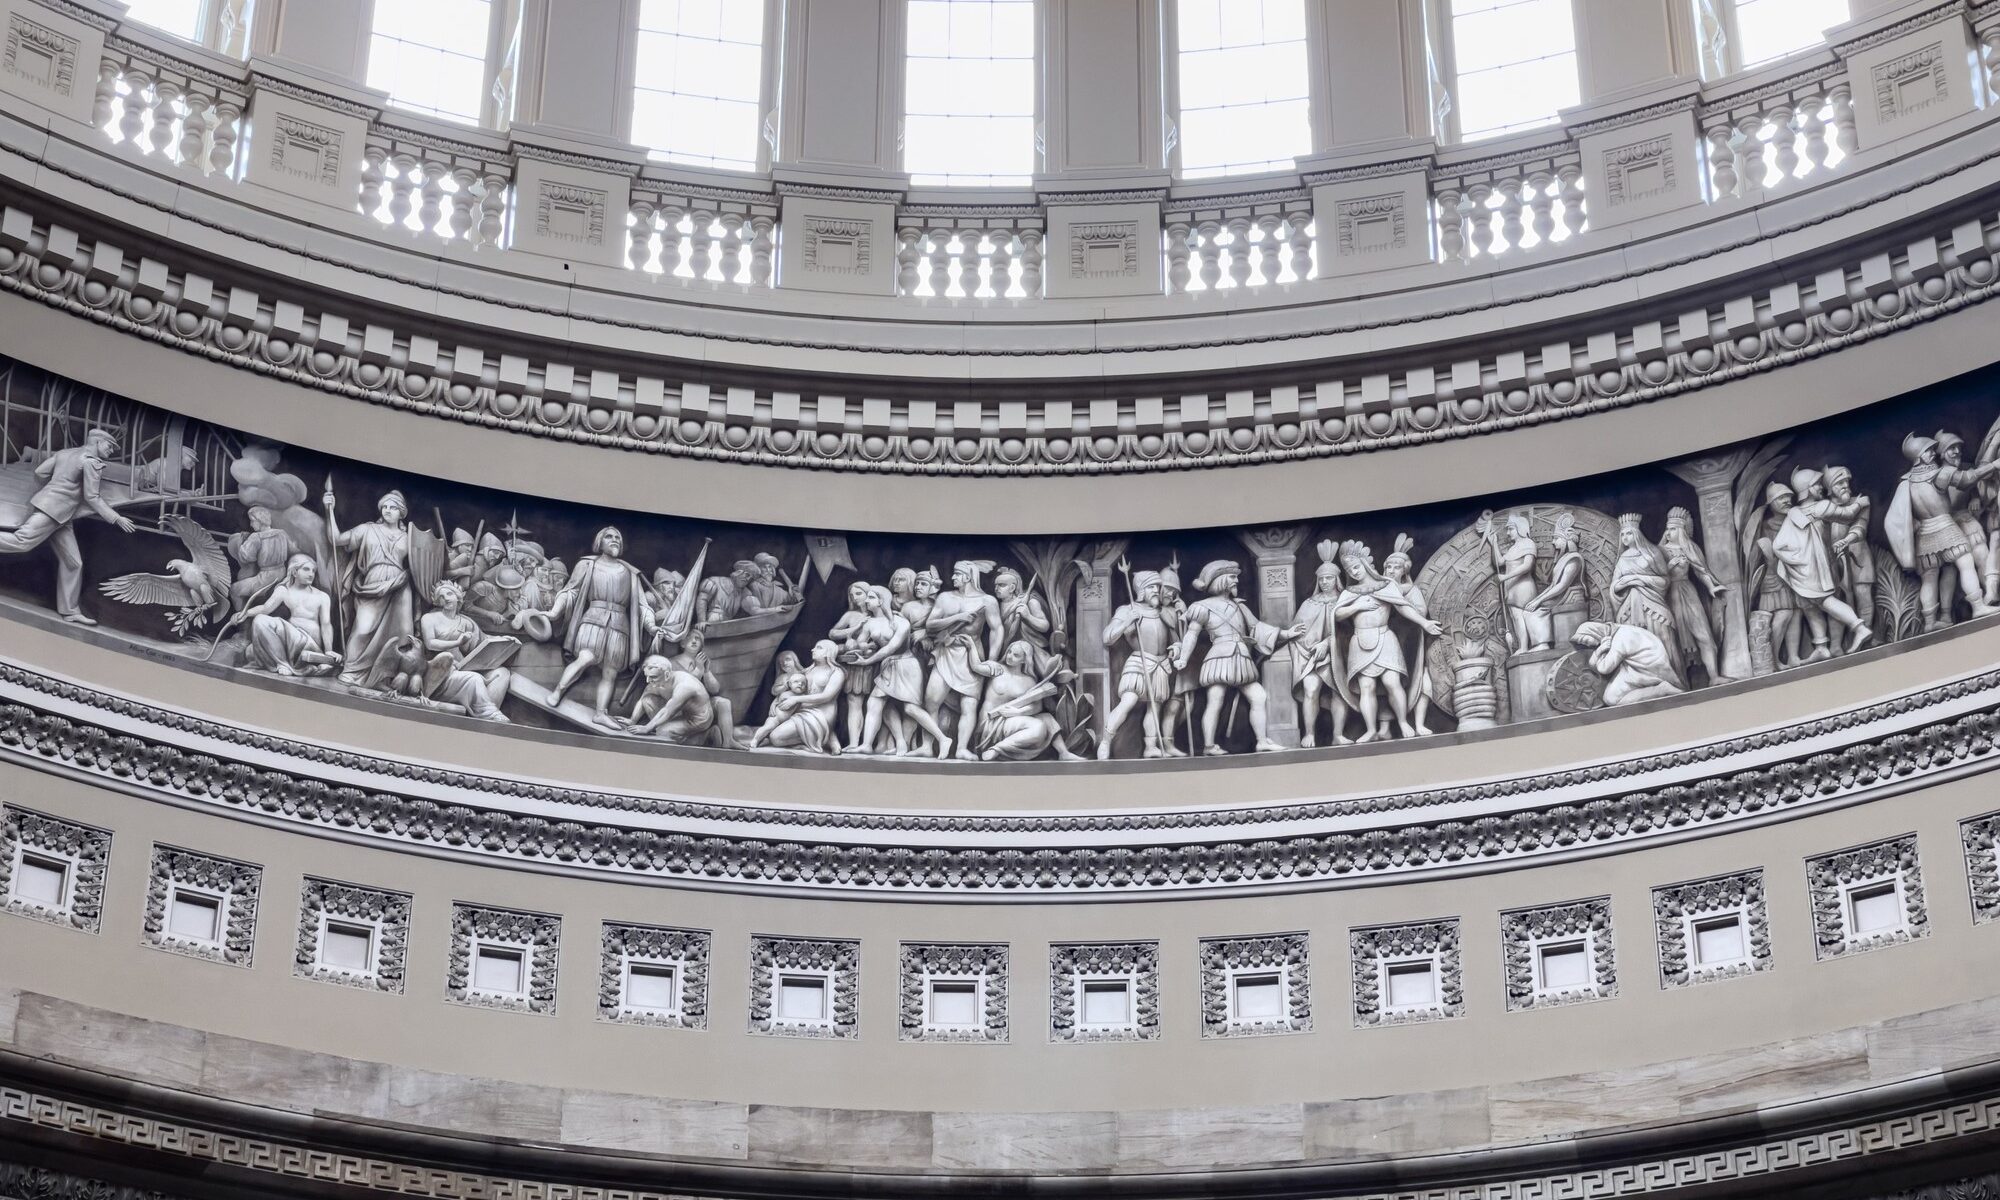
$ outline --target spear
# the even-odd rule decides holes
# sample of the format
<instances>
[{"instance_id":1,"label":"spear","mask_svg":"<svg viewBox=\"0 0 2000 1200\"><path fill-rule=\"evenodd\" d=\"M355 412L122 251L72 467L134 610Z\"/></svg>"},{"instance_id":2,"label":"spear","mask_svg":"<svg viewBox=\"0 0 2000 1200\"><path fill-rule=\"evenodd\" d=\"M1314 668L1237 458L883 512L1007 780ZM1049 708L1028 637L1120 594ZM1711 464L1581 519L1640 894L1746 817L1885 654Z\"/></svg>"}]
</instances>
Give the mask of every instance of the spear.
<instances>
[{"instance_id":1,"label":"spear","mask_svg":"<svg viewBox=\"0 0 2000 1200\"><path fill-rule=\"evenodd\" d=\"M324 488L323 500L326 504L330 549L333 567L333 579L329 580L329 593L332 603L335 642L345 648L341 598L340 594L342 570L340 555L339 533L332 500L334 493L334 479L329 471Z\"/></svg>"}]
</instances>

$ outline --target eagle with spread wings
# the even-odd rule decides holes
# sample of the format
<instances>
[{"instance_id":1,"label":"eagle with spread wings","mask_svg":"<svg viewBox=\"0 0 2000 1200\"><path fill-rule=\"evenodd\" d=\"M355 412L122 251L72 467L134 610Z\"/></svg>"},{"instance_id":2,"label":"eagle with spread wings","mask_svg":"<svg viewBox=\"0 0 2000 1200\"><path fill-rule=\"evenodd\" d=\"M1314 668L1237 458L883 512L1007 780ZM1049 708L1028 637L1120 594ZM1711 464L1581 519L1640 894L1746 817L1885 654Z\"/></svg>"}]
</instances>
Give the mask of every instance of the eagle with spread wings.
<instances>
[{"instance_id":1,"label":"eagle with spread wings","mask_svg":"<svg viewBox=\"0 0 2000 1200\"><path fill-rule=\"evenodd\" d=\"M227 554L208 530L184 515L169 515L164 523L180 538L189 557L170 559L163 574L130 573L102 581L99 590L112 598L128 604L165 606L176 610L169 618L177 634L185 637L191 629L225 616L229 607L231 571Z\"/></svg>"}]
</instances>

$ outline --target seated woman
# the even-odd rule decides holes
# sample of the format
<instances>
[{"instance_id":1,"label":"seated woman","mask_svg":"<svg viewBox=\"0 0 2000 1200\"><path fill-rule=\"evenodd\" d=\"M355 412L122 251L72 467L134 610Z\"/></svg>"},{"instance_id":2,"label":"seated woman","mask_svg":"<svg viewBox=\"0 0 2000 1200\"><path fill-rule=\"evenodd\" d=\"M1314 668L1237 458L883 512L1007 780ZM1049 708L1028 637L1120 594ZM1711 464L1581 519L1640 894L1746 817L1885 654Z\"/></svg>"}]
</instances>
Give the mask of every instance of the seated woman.
<instances>
[{"instance_id":1,"label":"seated woman","mask_svg":"<svg viewBox=\"0 0 2000 1200\"><path fill-rule=\"evenodd\" d=\"M340 654L328 649L333 643L331 597L315 585L317 566L312 556L294 552L287 561L283 578L260 604L244 609L231 619L230 626L248 621L249 647L245 665L284 676L329 674L343 662ZM275 615L281 608L287 615L281 618Z\"/></svg>"},{"instance_id":2,"label":"seated woman","mask_svg":"<svg viewBox=\"0 0 2000 1200\"><path fill-rule=\"evenodd\" d=\"M445 579L434 586L430 598L435 608L421 617L418 630L424 652L431 656L431 669L426 678L442 673L442 678L435 686L424 689L429 698L462 707L470 716L489 721L508 722L498 703L507 693L512 671L503 666L476 673L458 668L489 636L462 610L465 592L457 583Z\"/></svg>"}]
</instances>

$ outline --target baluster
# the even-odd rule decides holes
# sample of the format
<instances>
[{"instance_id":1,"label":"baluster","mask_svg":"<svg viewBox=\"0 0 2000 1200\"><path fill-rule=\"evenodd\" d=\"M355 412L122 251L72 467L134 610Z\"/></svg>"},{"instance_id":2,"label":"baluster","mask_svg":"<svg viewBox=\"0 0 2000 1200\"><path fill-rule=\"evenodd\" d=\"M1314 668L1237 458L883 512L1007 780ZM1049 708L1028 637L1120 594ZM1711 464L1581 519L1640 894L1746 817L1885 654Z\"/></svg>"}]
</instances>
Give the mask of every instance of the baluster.
<instances>
[{"instance_id":1,"label":"baluster","mask_svg":"<svg viewBox=\"0 0 2000 1200\"><path fill-rule=\"evenodd\" d=\"M628 233L627 260L630 269L640 272L647 271L653 254L656 232L654 226L656 211L654 203L642 198L634 198L629 206L630 227Z\"/></svg>"},{"instance_id":2,"label":"baluster","mask_svg":"<svg viewBox=\"0 0 2000 1200\"><path fill-rule=\"evenodd\" d=\"M1195 232L1199 240L1198 252L1201 262L1198 276L1206 289L1212 291L1216 289L1222 276L1222 271L1219 260L1221 251L1219 239L1222 229L1221 224L1213 219L1198 223Z\"/></svg>"},{"instance_id":3,"label":"baluster","mask_svg":"<svg viewBox=\"0 0 2000 1200\"><path fill-rule=\"evenodd\" d=\"M477 245L481 248L498 248L504 231L504 226L508 180L496 174L488 174L480 180L479 215Z\"/></svg>"},{"instance_id":4,"label":"baluster","mask_svg":"<svg viewBox=\"0 0 2000 1200\"><path fill-rule=\"evenodd\" d=\"M1240 288L1247 285L1252 272L1250 231L1253 225L1249 215L1239 215L1229 219L1227 226L1230 238L1228 249L1229 257L1228 273L1234 287Z\"/></svg>"},{"instance_id":5,"label":"baluster","mask_svg":"<svg viewBox=\"0 0 2000 1200\"><path fill-rule=\"evenodd\" d=\"M118 107L117 87L123 71L123 65L116 59L105 57L100 60L100 68L95 93L92 121L93 126L108 134L113 116Z\"/></svg>"},{"instance_id":6,"label":"baluster","mask_svg":"<svg viewBox=\"0 0 2000 1200\"><path fill-rule=\"evenodd\" d=\"M707 280L714 263L713 252L715 240L713 230L716 218L715 213L707 208L694 208L690 213L691 220L689 265L695 279Z\"/></svg>"},{"instance_id":7,"label":"baluster","mask_svg":"<svg viewBox=\"0 0 2000 1200\"><path fill-rule=\"evenodd\" d=\"M1438 244L1444 261L1462 260L1465 256L1464 219L1462 210L1463 196L1457 188L1447 187L1435 195L1438 229Z\"/></svg>"},{"instance_id":8,"label":"baluster","mask_svg":"<svg viewBox=\"0 0 2000 1200\"><path fill-rule=\"evenodd\" d=\"M960 246L956 274L957 283L963 297L969 300L978 296L982 289L981 269L983 256L982 247L986 231L975 226L958 230L957 237Z\"/></svg>"},{"instance_id":9,"label":"baluster","mask_svg":"<svg viewBox=\"0 0 2000 1200\"><path fill-rule=\"evenodd\" d=\"M992 296L997 299L1008 297L1013 285L1012 246L1016 235L1014 229L999 227L989 231L991 246L989 258L991 266L989 278Z\"/></svg>"},{"instance_id":10,"label":"baluster","mask_svg":"<svg viewBox=\"0 0 2000 1200\"><path fill-rule=\"evenodd\" d=\"M745 242L745 218L740 212L726 211L719 216L724 231L723 236L720 268L723 280L730 283L739 283L743 273L742 252Z\"/></svg>"},{"instance_id":11,"label":"baluster","mask_svg":"<svg viewBox=\"0 0 2000 1200\"><path fill-rule=\"evenodd\" d=\"M1830 150L1826 136L1826 123L1823 113L1826 103L1824 96L1814 96L1805 101L1800 111L1806 142L1805 157L1808 164L1807 171L1815 174L1825 167Z\"/></svg>"},{"instance_id":12,"label":"baluster","mask_svg":"<svg viewBox=\"0 0 2000 1200\"><path fill-rule=\"evenodd\" d=\"M1025 297L1032 299L1042 298L1044 283L1044 232L1039 229L1027 229L1020 232L1020 239L1022 244L1020 281Z\"/></svg>"},{"instance_id":13,"label":"baluster","mask_svg":"<svg viewBox=\"0 0 2000 1200\"><path fill-rule=\"evenodd\" d=\"M1858 147L1851 90L1846 83L1837 84L1829 96L1832 109L1832 119L1835 131L1835 143L1844 156L1852 155Z\"/></svg>"},{"instance_id":14,"label":"baluster","mask_svg":"<svg viewBox=\"0 0 2000 1200\"><path fill-rule=\"evenodd\" d=\"M935 228L929 231L927 246L928 280L932 296L939 299L947 298L950 285L950 246L954 236L949 229Z\"/></svg>"},{"instance_id":15,"label":"baluster","mask_svg":"<svg viewBox=\"0 0 2000 1200\"><path fill-rule=\"evenodd\" d=\"M1291 258L1291 267L1296 280L1306 280L1313 275L1312 248L1312 237L1310 230L1311 215L1309 211L1288 213L1286 225Z\"/></svg>"},{"instance_id":16,"label":"baluster","mask_svg":"<svg viewBox=\"0 0 2000 1200\"><path fill-rule=\"evenodd\" d=\"M1586 223L1585 195L1581 180L1582 170L1580 165L1572 163L1560 167L1556 173L1560 201L1563 207L1562 219L1564 226L1572 236L1583 231Z\"/></svg>"},{"instance_id":17,"label":"baluster","mask_svg":"<svg viewBox=\"0 0 2000 1200\"><path fill-rule=\"evenodd\" d=\"M419 213L420 231L427 235L439 235L439 226L444 214L444 182L449 176L449 166L440 162L424 162L419 169L421 176L420 193L422 201Z\"/></svg>"},{"instance_id":18,"label":"baluster","mask_svg":"<svg viewBox=\"0 0 2000 1200\"><path fill-rule=\"evenodd\" d=\"M477 172L466 166L458 166L450 173L454 188L450 196L451 210L449 218L450 237L453 242L470 242L474 221L473 215L475 200L473 189L478 180Z\"/></svg>"},{"instance_id":19,"label":"baluster","mask_svg":"<svg viewBox=\"0 0 2000 1200\"><path fill-rule=\"evenodd\" d=\"M147 127L146 113L149 105L149 92L153 82L141 68L133 67L126 70L124 80L128 90L123 98L123 115L119 124L121 140L131 146L138 147L139 136Z\"/></svg>"},{"instance_id":20,"label":"baluster","mask_svg":"<svg viewBox=\"0 0 2000 1200\"><path fill-rule=\"evenodd\" d=\"M1798 111L1791 105L1785 104L1775 108L1770 116L1773 128L1772 148L1779 185L1787 183L1795 179L1799 160L1796 145L1800 131Z\"/></svg>"},{"instance_id":21,"label":"baluster","mask_svg":"<svg viewBox=\"0 0 2000 1200\"><path fill-rule=\"evenodd\" d=\"M1765 188L1768 177L1767 147L1761 136L1767 119L1763 114L1752 113L1739 118L1737 125L1738 137L1736 141L1739 157L1739 171L1745 193Z\"/></svg>"},{"instance_id":22,"label":"baluster","mask_svg":"<svg viewBox=\"0 0 2000 1200\"><path fill-rule=\"evenodd\" d=\"M676 276L683 260L683 235L679 226L687 211L676 203L663 202L660 209L661 238L659 260L663 277Z\"/></svg>"},{"instance_id":23,"label":"baluster","mask_svg":"<svg viewBox=\"0 0 2000 1200\"><path fill-rule=\"evenodd\" d=\"M176 143L174 125L178 116L177 103L183 91L178 83L162 78L156 82L154 89L154 102L151 114L152 122L149 136L150 150L164 157L170 147Z\"/></svg>"},{"instance_id":24,"label":"baluster","mask_svg":"<svg viewBox=\"0 0 2000 1200\"><path fill-rule=\"evenodd\" d=\"M1277 213L1267 213L1260 217L1256 224L1260 234L1258 245L1259 249L1258 272L1261 284L1272 284L1276 282L1283 266L1279 245L1278 233L1283 223L1283 217Z\"/></svg>"},{"instance_id":25,"label":"baluster","mask_svg":"<svg viewBox=\"0 0 2000 1200\"><path fill-rule=\"evenodd\" d=\"M1489 183L1478 183L1467 189L1467 213L1470 225L1471 257L1489 257L1493 252L1494 235L1491 224L1493 212L1489 204L1494 191Z\"/></svg>"},{"instance_id":26,"label":"baluster","mask_svg":"<svg viewBox=\"0 0 2000 1200\"><path fill-rule=\"evenodd\" d=\"M1984 29L1979 35L1979 48L1989 96L2000 92L2000 23Z\"/></svg>"},{"instance_id":27,"label":"baluster","mask_svg":"<svg viewBox=\"0 0 2000 1200\"><path fill-rule=\"evenodd\" d=\"M1730 127L1725 124L1708 128L1704 133L1709 149L1712 188L1716 200L1737 195L1739 183Z\"/></svg>"},{"instance_id":28,"label":"baluster","mask_svg":"<svg viewBox=\"0 0 2000 1200\"><path fill-rule=\"evenodd\" d=\"M240 129L241 107L233 98L221 97L215 101L215 117L210 129L209 169L211 173L229 176L234 171L237 139Z\"/></svg>"},{"instance_id":29,"label":"baluster","mask_svg":"<svg viewBox=\"0 0 2000 1200\"><path fill-rule=\"evenodd\" d=\"M383 191L386 181L387 154L380 146L366 145L363 154L362 183L358 203L361 212L372 219L380 219L378 215L383 203Z\"/></svg>"},{"instance_id":30,"label":"baluster","mask_svg":"<svg viewBox=\"0 0 2000 1200\"><path fill-rule=\"evenodd\" d=\"M898 230L898 248L896 253L897 273L897 290L900 295L914 295L920 283L919 266L922 255L920 246L923 236L921 229L906 226Z\"/></svg>"},{"instance_id":31,"label":"baluster","mask_svg":"<svg viewBox=\"0 0 2000 1200\"><path fill-rule=\"evenodd\" d=\"M764 288L771 287L776 223L774 218L765 214L758 214L750 219L751 232L750 286Z\"/></svg>"},{"instance_id":32,"label":"baluster","mask_svg":"<svg viewBox=\"0 0 2000 1200\"><path fill-rule=\"evenodd\" d=\"M1521 249L1525 234L1523 220L1522 179L1509 179L1499 184L1500 200L1501 234L1505 241L1505 251L1515 251Z\"/></svg>"},{"instance_id":33,"label":"baluster","mask_svg":"<svg viewBox=\"0 0 2000 1200\"><path fill-rule=\"evenodd\" d=\"M213 98L192 89L183 96L185 110L177 156L179 165L197 174L205 174L209 171L208 152L208 139L211 127Z\"/></svg>"},{"instance_id":34,"label":"baluster","mask_svg":"<svg viewBox=\"0 0 2000 1200\"><path fill-rule=\"evenodd\" d=\"M1189 261L1190 250L1189 241L1191 230L1186 221L1174 221L1168 225L1166 233L1167 289L1169 295L1185 293L1191 276Z\"/></svg>"},{"instance_id":35,"label":"baluster","mask_svg":"<svg viewBox=\"0 0 2000 1200\"><path fill-rule=\"evenodd\" d=\"M390 223L398 229L408 229L407 222L413 210L411 194L416 182L414 175L418 168L417 160L409 153L396 153L391 156L389 162L394 172L389 181L390 193L389 203Z\"/></svg>"},{"instance_id":36,"label":"baluster","mask_svg":"<svg viewBox=\"0 0 2000 1200\"><path fill-rule=\"evenodd\" d=\"M1556 198L1555 178L1549 171L1537 171L1526 179L1525 184L1528 191L1528 204L1532 214L1529 226L1535 235L1538 246L1551 242L1555 227L1554 207Z\"/></svg>"}]
</instances>

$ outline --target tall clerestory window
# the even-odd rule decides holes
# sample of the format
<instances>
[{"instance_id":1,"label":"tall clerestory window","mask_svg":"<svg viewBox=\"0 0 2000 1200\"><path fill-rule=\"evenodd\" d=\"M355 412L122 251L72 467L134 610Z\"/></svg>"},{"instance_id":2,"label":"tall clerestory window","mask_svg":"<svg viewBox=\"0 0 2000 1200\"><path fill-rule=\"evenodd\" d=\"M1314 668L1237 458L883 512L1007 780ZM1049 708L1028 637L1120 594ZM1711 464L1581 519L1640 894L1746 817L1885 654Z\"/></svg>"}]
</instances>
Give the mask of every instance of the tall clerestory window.
<instances>
[{"instance_id":1,"label":"tall clerestory window","mask_svg":"<svg viewBox=\"0 0 2000 1200\"><path fill-rule=\"evenodd\" d=\"M1181 176L1192 179L1292 168L1296 156L1309 153L1311 141L1304 0L1177 0L1179 114L1176 133Z\"/></svg>"},{"instance_id":2,"label":"tall clerestory window","mask_svg":"<svg viewBox=\"0 0 2000 1200\"><path fill-rule=\"evenodd\" d=\"M387 92L394 106L455 122L479 124L484 113L490 83L489 58L493 13L491 0L388 0L375 4L366 85Z\"/></svg>"},{"instance_id":3,"label":"tall clerestory window","mask_svg":"<svg viewBox=\"0 0 2000 1200\"><path fill-rule=\"evenodd\" d=\"M252 0L127 0L125 18L228 55L242 57L247 46Z\"/></svg>"},{"instance_id":4,"label":"tall clerestory window","mask_svg":"<svg viewBox=\"0 0 2000 1200\"><path fill-rule=\"evenodd\" d=\"M759 169L760 118L764 0L640 0L631 139L661 160L747 171Z\"/></svg>"},{"instance_id":5,"label":"tall clerestory window","mask_svg":"<svg viewBox=\"0 0 2000 1200\"><path fill-rule=\"evenodd\" d=\"M1029 184L1035 168L1035 0L908 0L903 165L915 184L997 186Z\"/></svg>"},{"instance_id":6,"label":"tall clerestory window","mask_svg":"<svg viewBox=\"0 0 2000 1200\"><path fill-rule=\"evenodd\" d=\"M1451 110L1445 120L1458 141L1472 141L1499 136L1556 122L1560 110L1577 104L1580 96L1571 0L1444 0L1449 32Z\"/></svg>"},{"instance_id":7,"label":"tall clerestory window","mask_svg":"<svg viewBox=\"0 0 2000 1200\"><path fill-rule=\"evenodd\" d=\"M1703 73L1712 78L1751 69L1822 44L1827 29L1851 19L1849 0L1692 0L1701 44Z\"/></svg>"},{"instance_id":8,"label":"tall clerestory window","mask_svg":"<svg viewBox=\"0 0 2000 1200\"><path fill-rule=\"evenodd\" d=\"M200 42L202 38L206 0L128 0L126 19L136 21L189 41Z\"/></svg>"}]
</instances>

